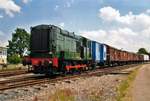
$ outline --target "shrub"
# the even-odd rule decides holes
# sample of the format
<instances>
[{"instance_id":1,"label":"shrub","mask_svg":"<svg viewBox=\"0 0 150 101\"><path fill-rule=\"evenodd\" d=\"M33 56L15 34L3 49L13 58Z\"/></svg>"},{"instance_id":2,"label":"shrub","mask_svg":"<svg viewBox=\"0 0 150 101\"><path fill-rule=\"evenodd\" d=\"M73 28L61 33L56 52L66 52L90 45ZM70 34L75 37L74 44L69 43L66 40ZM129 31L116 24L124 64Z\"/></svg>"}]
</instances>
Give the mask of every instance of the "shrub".
<instances>
[{"instance_id":1,"label":"shrub","mask_svg":"<svg viewBox=\"0 0 150 101\"><path fill-rule=\"evenodd\" d=\"M19 55L18 54L14 54L14 55L8 57L8 62L13 64L17 64L21 62L21 59Z\"/></svg>"}]
</instances>

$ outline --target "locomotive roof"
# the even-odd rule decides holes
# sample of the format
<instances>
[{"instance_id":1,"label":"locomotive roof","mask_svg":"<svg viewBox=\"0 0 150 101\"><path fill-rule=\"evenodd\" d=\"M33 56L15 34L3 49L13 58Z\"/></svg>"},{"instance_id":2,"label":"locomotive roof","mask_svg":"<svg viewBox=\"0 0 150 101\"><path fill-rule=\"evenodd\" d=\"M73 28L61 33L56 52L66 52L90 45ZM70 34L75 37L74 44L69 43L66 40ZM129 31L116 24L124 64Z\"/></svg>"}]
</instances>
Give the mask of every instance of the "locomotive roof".
<instances>
[{"instance_id":1,"label":"locomotive roof","mask_svg":"<svg viewBox=\"0 0 150 101\"><path fill-rule=\"evenodd\" d=\"M42 24L40 25L36 25L38 26L31 27L31 29L34 28L38 29L38 28L42 29L40 28L45 29L47 29L51 27L51 25Z\"/></svg>"},{"instance_id":2,"label":"locomotive roof","mask_svg":"<svg viewBox=\"0 0 150 101\"><path fill-rule=\"evenodd\" d=\"M60 30L60 34L71 37L76 39L80 39L82 37L73 33L75 32L70 32L66 30L60 28L60 27L54 25L50 25L42 24L40 25L36 25L38 26L31 27L31 29L47 29L54 28Z\"/></svg>"}]
</instances>

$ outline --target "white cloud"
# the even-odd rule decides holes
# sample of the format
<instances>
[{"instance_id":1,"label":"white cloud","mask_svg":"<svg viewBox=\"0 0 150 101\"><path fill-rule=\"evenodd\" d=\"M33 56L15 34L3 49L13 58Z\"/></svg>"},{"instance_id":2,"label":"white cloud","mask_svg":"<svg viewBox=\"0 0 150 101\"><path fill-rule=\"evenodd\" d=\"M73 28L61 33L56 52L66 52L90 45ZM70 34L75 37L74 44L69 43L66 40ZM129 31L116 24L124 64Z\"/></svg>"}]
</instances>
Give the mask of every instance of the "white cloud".
<instances>
[{"instance_id":1,"label":"white cloud","mask_svg":"<svg viewBox=\"0 0 150 101\"><path fill-rule=\"evenodd\" d=\"M62 28L64 28L65 25L64 22L60 22L62 23L59 23L59 26Z\"/></svg>"},{"instance_id":2,"label":"white cloud","mask_svg":"<svg viewBox=\"0 0 150 101\"><path fill-rule=\"evenodd\" d=\"M109 30L105 30L101 29L94 31L82 31L80 32L82 36L84 36L90 39L95 40L101 43L105 43L113 46L119 49L123 48L123 49L131 51L136 51L140 48L143 47L147 47L145 48L150 49L149 42L150 44L150 28L146 30L144 30L140 32L135 32L132 30L128 28L116 28L118 29Z\"/></svg>"},{"instance_id":3,"label":"white cloud","mask_svg":"<svg viewBox=\"0 0 150 101\"><path fill-rule=\"evenodd\" d=\"M10 16L11 17L15 16L14 15L14 13L19 13L21 9L21 7L16 4L13 0L0 0L0 9L4 10L6 14Z\"/></svg>"},{"instance_id":4,"label":"white cloud","mask_svg":"<svg viewBox=\"0 0 150 101\"><path fill-rule=\"evenodd\" d=\"M147 13L143 13L136 15L135 15L131 12L130 12L127 14L123 16L122 17L119 11L120 10L117 10L111 7L103 7L105 8L101 8L99 11L99 17L105 21L111 22L115 22L121 24L121 25L126 27L127 26L132 27L130 28L135 28L139 29L148 28L150 25L150 17ZM149 12L149 10L145 11L148 12Z\"/></svg>"},{"instance_id":5,"label":"white cloud","mask_svg":"<svg viewBox=\"0 0 150 101\"><path fill-rule=\"evenodd\" d=\"M119 11L114 9L111 7L105 7L99 10L100 11L100 15L99 15L102 19L110 21L115 20L117 20L120 15Z\"/></svg>"},{"instance_id":6,"label":"white cloud","mask_svg":"<svg viewBox=\"0 0 150 101\"><path fill-rule=\"evenodd\" d=\"M22 0L23 3L26 4L31 1L33 0Z\"/></svg>"},{"instance_id":7,"label":"white cloud","mask_svg":"<svg viewBox=\"0 0 150 101\"><path fill-rule=\"evenodd\" d=\"M101 43L105 43L113 46L119 49L123 48L125 50L132 51L136 52L139 48L143 47L148 49L150 52L150 15L147 14L147 12L143 13L143 12L139 14L135 15L131 12L130 12L123 16L122 17L119 11L111 7L104 7L99 10L99 16L104 23L104 24L105 28L107 29L99 28L98 30L90 31L80 31L81 35L82 35L90 39L95 40ZM106 24L107 25L106 27L105 24L105 23L109 23L111 24ZM111 27L112 26L114 27Z\"/></svg>"}]
</instances>

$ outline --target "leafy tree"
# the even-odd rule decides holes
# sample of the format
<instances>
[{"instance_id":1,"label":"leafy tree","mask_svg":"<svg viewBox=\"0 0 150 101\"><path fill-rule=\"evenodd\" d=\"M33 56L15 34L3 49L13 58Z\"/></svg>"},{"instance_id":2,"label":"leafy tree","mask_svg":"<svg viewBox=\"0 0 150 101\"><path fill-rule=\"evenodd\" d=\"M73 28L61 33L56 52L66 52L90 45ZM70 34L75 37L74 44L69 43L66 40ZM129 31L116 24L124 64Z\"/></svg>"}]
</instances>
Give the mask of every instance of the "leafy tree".
<instances>
[{"instance_id":1,"label":"leafy tree","mask_svg":"<svg viewBox=\"0 0 150 101\"><path fill-rule=\"evenodd\" d=\"M8 46L8 58L10 56L14 56L12 55L17 54L21 57L23 56L23 52L26 51L24 50L29 48L30 34L25 31L25 29L19 28L17 28L13 34L12 32L12 39L8 41L9 45Z\"/></svg>"},{"instance_id":2,"label":"leafy tree","mask_svg":"<svg viewBox=\"0 0 150 101\"><path fill-rule=\"evenodd\" d=\"M148 55L149 54L147 50L144 48L140 48L137 53L140 54L147 54Z\"/></svg>"}]
</instances>

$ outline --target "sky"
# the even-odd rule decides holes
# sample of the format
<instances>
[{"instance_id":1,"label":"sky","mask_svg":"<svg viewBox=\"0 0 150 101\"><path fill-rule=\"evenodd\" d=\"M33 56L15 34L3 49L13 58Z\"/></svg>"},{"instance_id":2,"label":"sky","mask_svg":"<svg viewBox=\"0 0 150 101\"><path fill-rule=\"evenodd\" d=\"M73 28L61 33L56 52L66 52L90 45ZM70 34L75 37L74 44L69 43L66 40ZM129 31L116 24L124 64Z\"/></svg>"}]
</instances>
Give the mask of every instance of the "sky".
<instances>
[{"instance_id":1,"label":"sky","mask_svg":"<svg viewBox=\"0 0 150 101\"><path fill-rule=\"evenodd\" d=\"M12 33L14 32L16 28L23 28L30 32L30 27L40 24L53 24L58 26L71 32L75 32L77 34L99 42L111 45L119 49L136 52L139 48L143 47L150 51L150 0L0 0L0 46L6 46L11 38Z\"/></svg>"}]
</instances>

